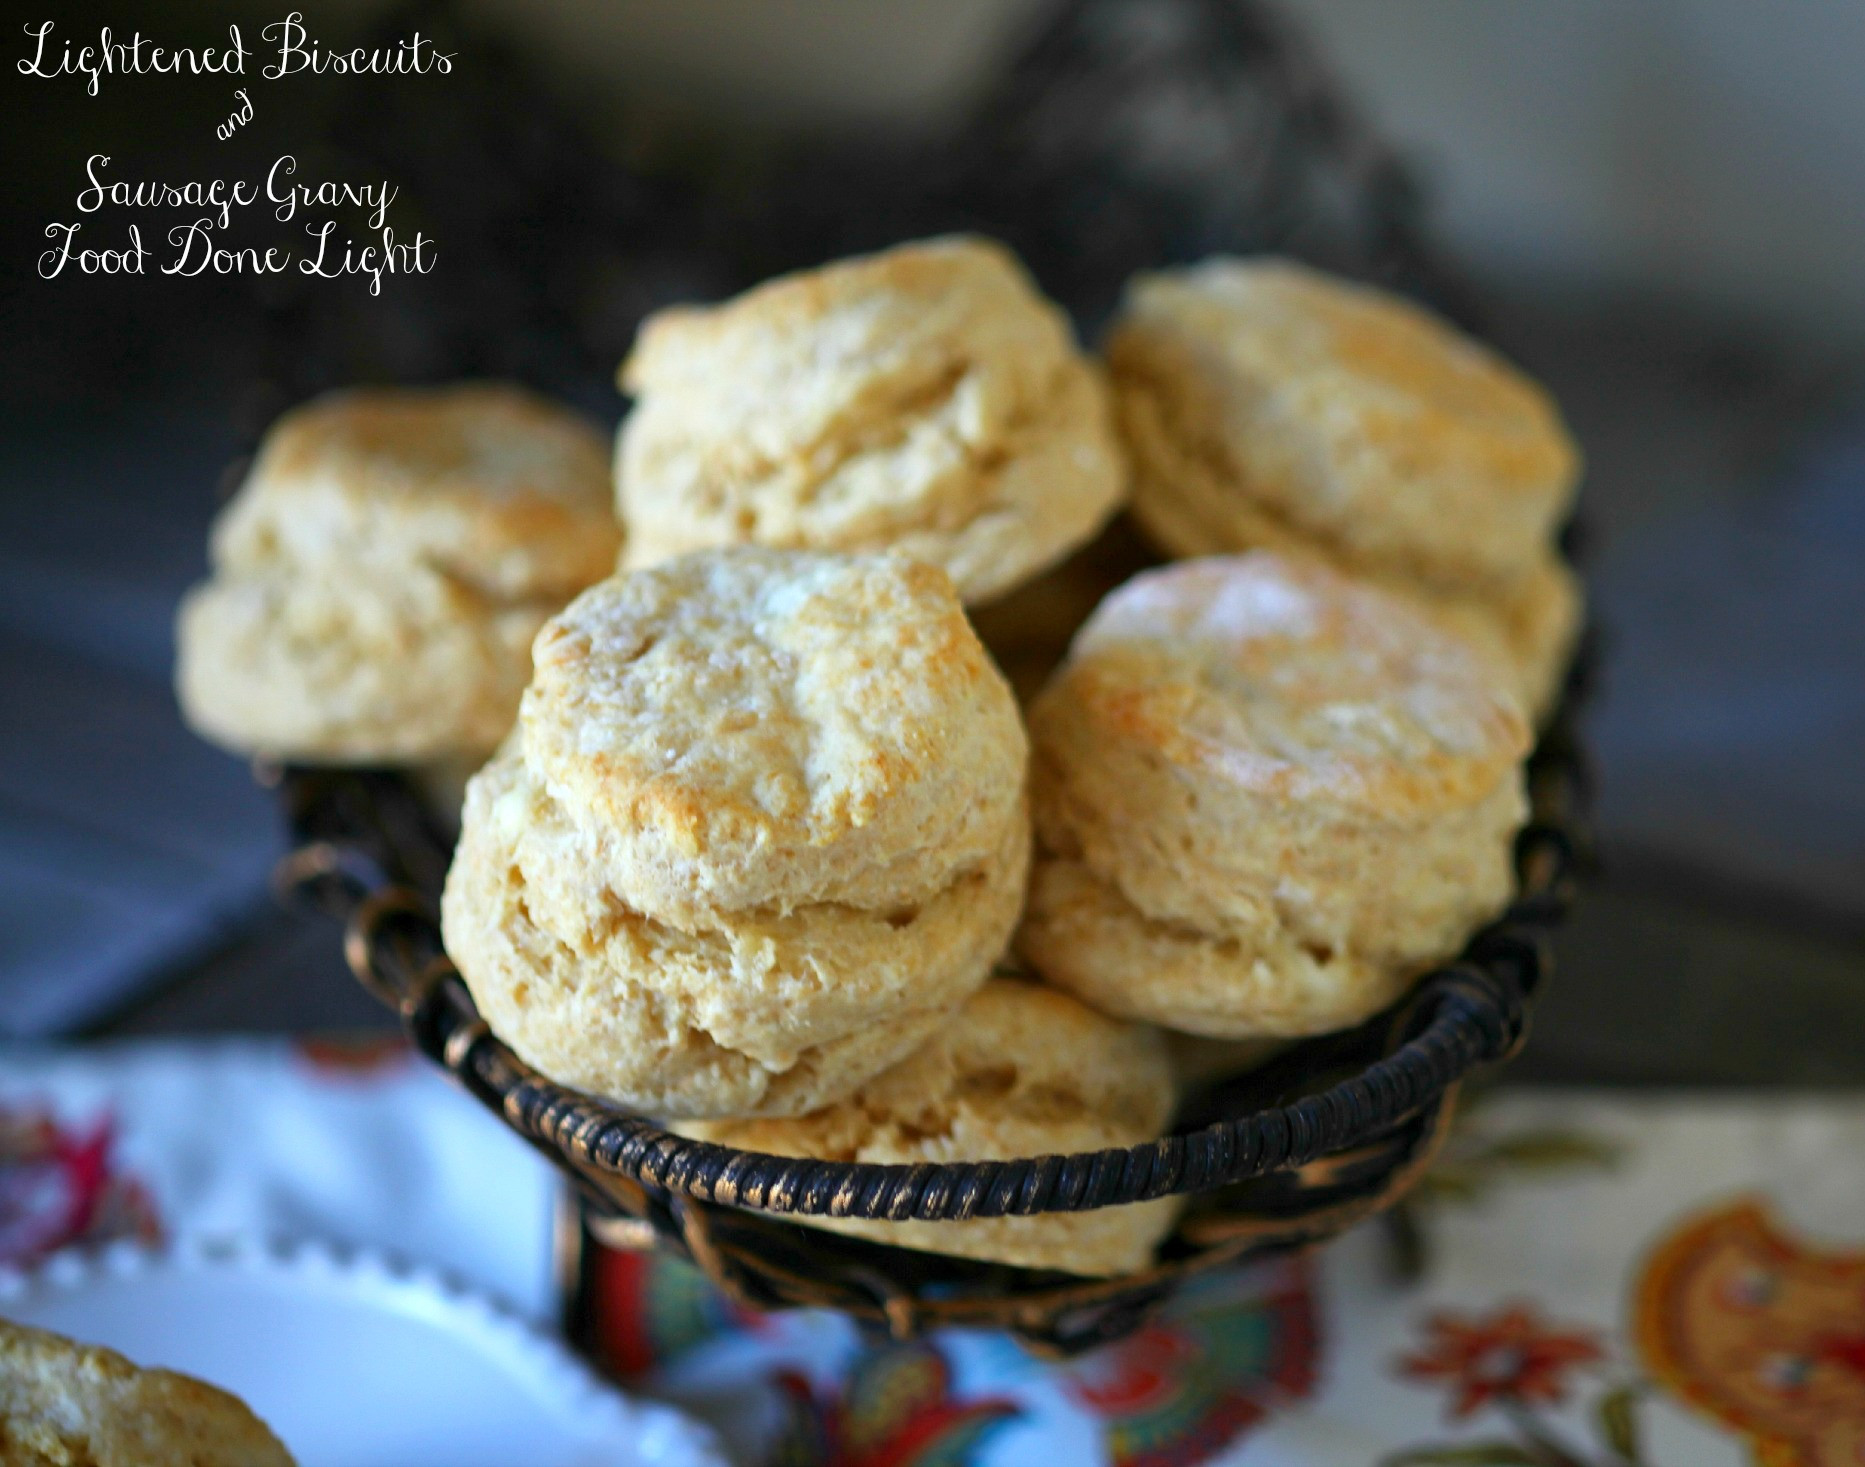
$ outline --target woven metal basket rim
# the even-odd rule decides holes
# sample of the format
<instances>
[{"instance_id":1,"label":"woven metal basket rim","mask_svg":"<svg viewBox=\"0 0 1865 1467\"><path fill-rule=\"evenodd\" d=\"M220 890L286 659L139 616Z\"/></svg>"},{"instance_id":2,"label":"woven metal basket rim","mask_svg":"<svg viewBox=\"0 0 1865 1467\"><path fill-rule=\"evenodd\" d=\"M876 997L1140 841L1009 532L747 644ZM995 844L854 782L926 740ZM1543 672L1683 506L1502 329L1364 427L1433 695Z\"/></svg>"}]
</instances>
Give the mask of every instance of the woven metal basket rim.
<instances>
[{"instance_id":1,"label":"woven metal basket rim","mask_svg":"<svg viewBox=\"0 0 1865 1467\"><path fill-rule=\"evenodd\" d=\"M1328 1088L1295 1101L1124 1148L990 1160L908 1164L826 1160L779 1155L682 1137L646 1118L544 1078L518 1059L456 994L450 1000L457 1010L437 1042L455 1047L448 1067L493 1084L505 1116L520 1131L567 1154L582 1168L704 1201L773 1214L897 1221L946 1221L1097 1209L1206 1190L1309 1162L1363 1143L1405 1120L1484 1060L1504 1058L1520 1034L1524 1007L1478 964L1464 963L1431 975L1406 1007L1429 1016L1394 1052Z\"/></svg>"},{"instance_id":2,"label":"woven metal basket rim","mask_svg":"<svg viewBox=\"0 0 1865 1467\"><path fill-rule=\"evenodd\" d=\"M1583 652L1527 766L1532 818L1516 839L1518 894L1508 909L1475 936L1459 959L1424 976L1400 1003L1362 1028L1384 1025L1399 1043L1325 1089L1126 1148L969 1162L896 1164L789 1157L680 1137L640 1114L550 1080L530 1067L490 1030L441 945L431 889L433 860L444 870L446 847L430 852L428 880L398 883L386 866L405 865L409 840L368 839L381 831L354 832L376 850L358 873L355 846L323 838L299 847L286 882L304 886L308 868L341 893L323 902L349 921L347 955L366 987L399 1011L416 1044L513 1126L576 1172L751 1211L782 1215L898 1221L943 1221L1088 1210L1215 1188L1340 1154L1389 1134L1482 1063L1509 1057L1523 1040L1532 994L1548 964L1546 937L1568 906L1583 842L1574 825L1585 778L1571 720L1589 657ZM304 832L320 786L347 778L343 771L288 768L281 773L296 828ZM382 801L418 801L398 775L348 775L377 782L363 807L379 818ZM1299 1056L1328 1037L1296 1046Z\"/></svg>"}]
</instances>

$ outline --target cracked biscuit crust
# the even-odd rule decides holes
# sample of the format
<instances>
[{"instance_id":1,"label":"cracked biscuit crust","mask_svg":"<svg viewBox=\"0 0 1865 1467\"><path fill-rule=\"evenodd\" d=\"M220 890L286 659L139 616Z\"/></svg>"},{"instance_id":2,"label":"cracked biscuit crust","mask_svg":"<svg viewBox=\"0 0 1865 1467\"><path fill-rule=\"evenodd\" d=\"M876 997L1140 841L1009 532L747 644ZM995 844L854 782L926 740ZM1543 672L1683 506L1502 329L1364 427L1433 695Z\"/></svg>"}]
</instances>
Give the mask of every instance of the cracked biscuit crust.
<instances>
[{"instance_id":1,"label":"cracked biscuit crust","mask_svg":"<svg viewBox=\"0 0 1865 1467\"><path fill-rule=\"evenodd\" d=\"M1218 1038L1289 1037L1346 1026L1384 1006L1414 974L1456 951L1470 930L1508 898L1512 835L1526 812L1518 763L1528 747L1527 723L1490 662L1407 604L1309 560L1258 554L1185 562L1137 577L1107 599L1077 637L1068 661L1032 709L1032 800L1040 851L1018 949L1045 977L1107 1011Z\"/></svg>"},{"instance_id":2,"label":"cracked biscuit crust","mask_svg":"<svg viewBox=\"0 0 1865 1467\"><path fill-rule=\"evenodd\" d=\"M446 943L490 1023L523 1056L556 1079L662 1115L793 1114L830 1102L911 1050L983 981L1015 926L1027 875L1026 742L1011 694L970 630L947 576L905 556L846 557L743 548L690 557L593 587L539 636L538 669L512 740L472 782L442 909Z\"/></svg>"},{"instance_id":3,"label":"cracked biscuit crust","mask_svg":"<svg viewBox=\"0 0 1865 1467\"><path fill-rule=\"evenodd\" d=\"M741 543L846 551L898 548L945 569L972 604L1003 594L1093 536L1124 496L1125 472L1098 369L1078 352L1063 314L1043 299L1009 252L988 240L956 237L923 242L781 278L717 307L666 310L648 320L623 371L624 388L639 399L619 438L617 476L627 569L655 564L687 551Z\"/></svg>"},{"instance_id":4,"label":"cracked biscuit crust","mask_svg":"<svg viewBox=\"0 0 1865 1467\"><path fill-rule=\"evenodd\" d=\"M996 978L985 985L925 1044L839 1104L795 1119L733 1120L681 1124L682 1134L763 1152L831 1160L907 1164L1000 1159L1128 1146L1154 1140L1168 1124L1175 1100L1171 1064L1161 1034L1149 1028L1108 1019L1061 993L1016 979ZM798 1217L796 1221L899 1246L1088 1275L1122 1274L1144 1267L1178 1212L1176 1198L1078 1213L934 1223Z\"/></svg>"},{"instance_id":5,"label":"cracked biscuit crust","mask_svg":"<svg viewBox=\"0 0 1865 1467\"><path fill-rule=\"evenodd\" d=\"M1217 554L1306 539L1356 571L1404 578L1445 593L1500 591L1534 571L1571 500L1579 469L1578 453L1547 393L1494 354L1409 301L1281 261L1216 258L1190 269L1136 279L1105 349L1122 432L1135 464L1134 514L1148 530L1180 554Z\"/></svg>"},{"instance_id":6,"label":"cracked biscuit crust","mask_svg":"<svg viewBox=\"0 0 1865 1467\"><path fill-rule=\"evenodd\" d=\"M845 556L744 547L699 555L613 579L587 592L550 623L536 643L536 673L521 710L527 763L560 797L601 825L607 879L644 912L687 921L713 910L830 901L875 905L929 894L1000 847L1003 828L1021 807L1028 744L1012 694L973 631L945 573L903 555Z\"/></svg>"},{"instance_id":7,"label":"cracked biscuit crust","mask_svg":"<svg viewBox=\"0 0 1865 1467\"><path fill-rule=\"evenodd\" d=\"M169 1371L140 1369L115 1352L0 1320L0 1462L19 1467L293 1467L292 1457L265 1426L238 1398L193 1378Z\"/></svg>"}]
</instances>

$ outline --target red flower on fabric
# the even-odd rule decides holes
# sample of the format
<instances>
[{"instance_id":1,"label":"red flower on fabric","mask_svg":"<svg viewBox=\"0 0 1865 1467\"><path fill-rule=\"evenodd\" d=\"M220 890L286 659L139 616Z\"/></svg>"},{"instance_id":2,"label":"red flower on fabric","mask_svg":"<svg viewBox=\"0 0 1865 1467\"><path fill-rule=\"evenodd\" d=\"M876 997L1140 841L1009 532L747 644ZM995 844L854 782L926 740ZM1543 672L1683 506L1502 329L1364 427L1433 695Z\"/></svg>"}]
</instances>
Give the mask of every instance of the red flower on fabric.
<instances>
[{"instance_id":1,"label":"red flower on fabric","mask_svg":"<svg viewBox=\"0 0 1865 1467\"><path fill-rule=\"evenodd\" d=\"M1413 1380L1442 1382L1452 1390L1447 1412L1455 1420L1467 1418L1491 1401L1519 1404L1560 1404L1566 1397L1569 1371L1604 1359L1605 1352L1596 1333L1587 1330L1551 1328L1528 1303L1512 1303L1483 1318L1440 1313L1427 1319L1425 1347L1397 1361L1398 1372Z\"/></svg>"},{"instance_id":2,"label":"red flower on fabric","mask_svg":"<svg viewBox=\"0 0 1865 1467\"><path fill-rule=\"evenodd\" d=\"M28 1267L61 1247L77 1244L95 1245L123 1237L153 1242L162 1234L154 1205L144 1185L119 1171L114 1154L116 1133L113 1119L106 1115L87 1127L64 1127L46 1110L0 1108L0 1266Z\"/></svg>"}]
</instances>

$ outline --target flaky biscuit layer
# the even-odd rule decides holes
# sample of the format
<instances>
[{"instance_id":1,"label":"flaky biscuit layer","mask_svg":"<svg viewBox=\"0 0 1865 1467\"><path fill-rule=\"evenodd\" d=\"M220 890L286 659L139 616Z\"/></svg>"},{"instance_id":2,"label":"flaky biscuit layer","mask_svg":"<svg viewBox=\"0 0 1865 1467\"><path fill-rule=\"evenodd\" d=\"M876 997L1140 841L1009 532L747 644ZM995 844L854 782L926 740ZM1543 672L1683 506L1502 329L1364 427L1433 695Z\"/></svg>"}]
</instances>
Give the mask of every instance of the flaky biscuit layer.
<instances>
[{"instance_id":1,"label":"flaky biscuit layer","mask_svg":"<svg viewBox=\"0 0 1865 1467\"><path fill-rule=\"evenodd\" d=\"M1150 528L1195 527L1176 536L1180 553L1213 554L1275 544L1279 535L1311 540L1356 570L1401 577L1450 594L1500 589L1532 572L1571 501L1580 466L1577 451L1545 392L1498 357L1409 301L1281 261L1216 258L1190 269L1136 279L1105 348L1122 434L1135 464L1134 513Z\"/></svg>"},{"instance_id":2,"label":"flaky biscuit layer","mask_svg":"<svg viewBox=\"0 0 1865 1467\"><path fill-rule=\"evenodd\" d=\"M716 307L665 310L648 320L623 371L623 386L638 397L618 444L618 503L629 534L623 564L636 569L697 549L744 543L844 551L899 549L948 570L968 602L982 602L1009 590L1093 535L1125 494L1125 471L1098 371L1077 351L1062 313L1042 299L1010 252L986 240L956 237L919 243L781 278Z\"/></svg>"},{"instance_id":3,"label":"flaky biscuit layer","mask_svg":"<svg viewBox=\"0 0 1865 1467\"><path fill-rule=\"evenodd\" d=\"M312 763L398 763L478 754L494 748L512 725L528 676L530 643L558 603L497 601L419 565L392 570L357 565L317 577L285 571L219 575L190 590L179 611L177 693L189 723L212 740L233 749Z\"/></svg>"},{"instance_id":4,"label":"flaky biscuit layer","mask_svg":"<svg viewBox=\"0 0 1865 1467\"><path fill-rule=\"evenodd\" d=\"M1139 576L1108 598L1078 636L1068 661L1032 709L1032 798L1040 851L1019 949L1044 976L1112 1012L1218 1037L1286 1036L1344 1026L1378 1008L1423 967L1454 952L1472 927L1507 900L1511 839L1526 810L1518 764L1529 742L1525 718L1488 661L1412 607L1315 562L1261 554L1181 563Z\"/></svg>"},{"instance_id":5,"label":"flaky biscuit layer","mask_svg":"<svg viewBox=\"0 0 1865 1467\"><path fill-rule=\"evenodd\" d=\"M1029 825L1019 805L1003 823L989 852L952 872L943 888L876 907L839 902L694 914L675 924L631 907L606 879L609 827L556 797L532 769L517 738L469 783L462 833L441 904L446 945L488 1022L520 1055L552 1078L650 1113L671 1116L794 1114L832 1102L915 1047L979 986L1006 944L1022 904L1029 854Z\"/></svg>"}]
</instances>

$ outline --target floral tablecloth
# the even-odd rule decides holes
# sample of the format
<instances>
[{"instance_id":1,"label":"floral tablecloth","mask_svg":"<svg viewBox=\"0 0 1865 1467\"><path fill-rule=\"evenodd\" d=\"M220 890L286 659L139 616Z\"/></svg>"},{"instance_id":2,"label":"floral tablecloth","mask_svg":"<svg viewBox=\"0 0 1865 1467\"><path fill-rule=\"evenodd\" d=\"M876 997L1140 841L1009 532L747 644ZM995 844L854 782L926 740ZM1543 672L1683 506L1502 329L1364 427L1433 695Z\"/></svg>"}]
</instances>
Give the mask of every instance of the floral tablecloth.
<instances>
[{"instance_id":1,"label":"floral tablecloth","mask_svg":"<svg viewBox=\"0 0 1865 1467\"><path fill-rule=\"evenodd\" d=\"M954 1331L915 1345L873 1345L830 1315L739 1316L687 1266L623 1254L604 1259L600 1275L606 1362L634 1386L686 1403L722 1427L742 1461L874 1467L1233 1463L1267 1467L1736 1467L1861 1467L1865 1462L1865 1096L1781 1098L1505 1091L1476 1104L1400 1230L1371 1225L1318 1252L1209 1280L1137 1336L1067 1365L1039 1361L996 1334ZM243 1042L0 1049L0 1266L29 1264L53 1250L123 1236L307 1236L386 1249L465 1276L541 1320L554 1316L548 1245L557 1183L536 1156L396 1046Z\"/></svg>"}]
</instances>

